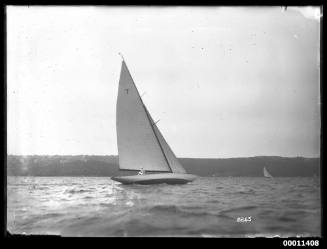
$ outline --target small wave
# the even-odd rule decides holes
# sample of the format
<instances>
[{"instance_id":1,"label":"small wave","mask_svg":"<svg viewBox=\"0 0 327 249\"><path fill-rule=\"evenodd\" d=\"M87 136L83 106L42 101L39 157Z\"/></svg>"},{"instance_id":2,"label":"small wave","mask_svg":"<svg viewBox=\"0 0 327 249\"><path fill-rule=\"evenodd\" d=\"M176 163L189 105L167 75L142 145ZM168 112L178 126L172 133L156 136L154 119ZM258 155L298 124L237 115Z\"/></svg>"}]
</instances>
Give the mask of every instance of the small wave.
<instances>
[{"instance_id":1,"label":"small wave","mask_svg":"<svg viewBox=\"0 0 327 249\"><path fill-rule=\"evenodd\" d=\"M48 190L49 188L49 187L35 186L30 186L30 188L28 189L33 190Z\"/></svg>"},{"instance_id":2,"label":"small wave","mask_svg":"<svg viewBox=\"0 0 327 249\"><path fill-rule=\"evenodd\" d=\"M98 205L105 207L112 207L113 203L101 203Z\"/></svg>"},{"instance_id":3,"label":"small wave","mask_svg":"<svg viewBox=\"0 0 327 249\"><path fill-rule=\"evenodd\" d=\"M235 212L246 211L255 209L259 208L256 206L252 206L248 205L250 206L244 206L233 208L227 209L220 212L220 214L230 213L231 212Z\"/></svg>"},{"instance_id":4,"label":"small wave","mask_svg":"<svg viewBox=\"0 0 327 249\"><path fill-rule=\"evenodd\" d=\"M267 231L265 232L280 232L281 230L285 230L285 227L281 225L269 225L265 227Z\"/></svg>"},{"instance_id":5,"label":"small wave","mask_svg":"<svg viewBox=\"0 0 327 249\"><path fill-rule=\"evenodd\" d=\"M212 199L207 202L212 203L216 203L214 204L218 203L221 203L221 200L216 199Z\"/></svg>"},{"instance_id":6,"label":"small wave","mask_svg":"<svg viewBox=\"0 0 327 249\"><path fill-rule=\"evenodd\" d=\"M259 214L257 215L259 216L266 217L264 216L268 216L275 213L274 212L273 210L267 210L269 209L265 210L261 210Z\"/></svg>"},{"instance_id":7,"label":"small wave","mask_svg":"<svg viewBox=\"0 0 327 249\"><path fill-rule=\"evenodd\" d=\"M41 214L41 218L46 219L50 219L55 218L61 216L61 214L59 213L47 213L42 215Z\"/></svg>"},{"instance_id":8,"label":"small wave","mask_svg":"<svg viewBox=\"0 0 327 249\"><path fill-rule=\"evenodd\" d=\"M235 192L235 194L248 194L246 195L250 194L254 194L256 192L252 189L248 190L247 190Z\"/></svg>"},{"instance_id":9,"label":"small wave","mask_svg":"<svg viewBox=\"0 0 327 249\"><path fill-rule=\"evenodd\" d=\"M151 207L149 211L154 212L179 212L181 211L177 206L173 205L158 205Z\"/></svg>"},{"instance_id":10,"label":"small wave","mask_svg":"<svg viewBox=\"0 0 327 249\"><path fill-rule=\"evenodd\" d=\"M97 216L86 217L80 216L76 216L78 217L71 218L69 219L69 223L66 222L68 222L67 218L64 222L66 223L66 227L75 228L73 229L79 228L83 228L87 226L95 226L102 223L100 222L104 220L102 218Z\"/></svg>"},{"instance_id":11,"label":"small wave","mask_svg":"<svg viewBox=\"0 0 327 249\"><path fill-rule=\"evenodd\" d=\"M151 207L149 210L150 213L163 213L167 215L176 214L176 215L180 215L184 217L202 217L209 216L217 218L229 219L233 219L233 218L223 213L212 212L204 210L200 207L195 208L195 207L180 206L172 205L158 205Z\"/></svg>"},{"instance_id":12,"label":"small wave","mask_svg":"<svg viewBox=\"0 0 327 249\"><path fill-rule=\"evenodd\" d=\"M80 193L86 193L91 191L89 190L82 189L78 190L73 189L69 190L65 190L65 193L73 194Z\"/></svg>"},{"instance_id":13,"label":"small wave","mask_svg":"<svg viewBox=\"0 0 327 249\"><path fill-rule=\"evenodd\" d=\"M280 216L282 217L277 217L278 222L279 221L286 222L296 222L294 221L298 220L291 217L287 216Z\"/></svg>"}]
</instances>

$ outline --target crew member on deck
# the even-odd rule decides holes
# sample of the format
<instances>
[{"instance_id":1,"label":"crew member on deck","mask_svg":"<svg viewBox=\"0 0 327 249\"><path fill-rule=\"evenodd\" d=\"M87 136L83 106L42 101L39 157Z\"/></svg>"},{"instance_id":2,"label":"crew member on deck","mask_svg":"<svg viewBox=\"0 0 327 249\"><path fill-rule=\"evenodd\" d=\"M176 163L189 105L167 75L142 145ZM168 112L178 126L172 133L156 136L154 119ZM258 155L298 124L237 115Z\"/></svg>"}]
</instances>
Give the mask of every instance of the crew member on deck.
<instances>
[{"instance_id":1,"label":"crew member on deck","mask_svg":"<svg viewBox=\"0 0 327 249\"><path fill-rule=\"evenodd\" d=\"M138 174L138 175L142 175L146 173L145 172L142 167L141 169Z\"/></svg>"}]
</instances>

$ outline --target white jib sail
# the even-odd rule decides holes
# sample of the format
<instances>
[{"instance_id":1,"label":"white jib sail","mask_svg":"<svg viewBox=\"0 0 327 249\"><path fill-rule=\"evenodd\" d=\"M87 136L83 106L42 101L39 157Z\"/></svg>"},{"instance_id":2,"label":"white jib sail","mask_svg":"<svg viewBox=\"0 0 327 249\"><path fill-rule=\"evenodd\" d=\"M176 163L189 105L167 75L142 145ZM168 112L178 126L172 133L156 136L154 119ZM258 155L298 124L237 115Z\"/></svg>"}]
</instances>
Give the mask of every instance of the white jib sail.
<instances>
[{"instance_id":1,"label":"white jib sail","mask_svg":"<svg viewBox=\"0 0 327 249\"><path fill-rule=\"evenodd\" d=\"M165 140L163 136L157 126L154 122L150 114L146 108L145 108L151 121L153 125L154 130L159 140L160 144L162 148L166 158L173 173L186 173L185 169L183 167L178 160L168 144Z\"/></svg>"},{"instance_id":2,"label":"white jib sail","mask_svg":"<svg viewBox=\"0 0 327 249\"><path fill-rule=\"evenodd\" d=\"M272 177L272 175L268 172L266 168L264 167L263 171L264 175L264 177Z\"/></svg>"}]
</instances>

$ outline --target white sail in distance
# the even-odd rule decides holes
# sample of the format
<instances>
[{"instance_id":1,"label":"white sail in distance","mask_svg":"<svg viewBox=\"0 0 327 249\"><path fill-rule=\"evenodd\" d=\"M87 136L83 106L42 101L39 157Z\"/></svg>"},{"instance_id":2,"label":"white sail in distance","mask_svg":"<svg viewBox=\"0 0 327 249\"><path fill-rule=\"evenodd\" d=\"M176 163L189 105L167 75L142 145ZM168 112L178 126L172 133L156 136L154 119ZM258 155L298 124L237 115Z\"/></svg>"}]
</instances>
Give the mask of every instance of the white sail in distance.
<instances>
[{"instance_id":1,"label":"white sail in distance","mask_svg":"<svg viewBox=\"0 0 327 249\"><path fill-rule=\"evenodd\" d=\"M180 173L185 171L167 144L159 130L154 123L141 98L124 60L123 59L120 77L116 110L117 144L118 144L119 162L119 168L123 170L139 170L142 168L147 171L170 172Z\"/></svg>"},{"instance_id":2,"label":"white sail in distance","mask_svg":"<svg viewBox=\"0 0 327 249\"><path fill-rule=\"evenodd\" d=\"M267 177L272 178L272 175L268 172L266 168L264 167L263 171L264 177Z\"/></svg>"}]
</instances>

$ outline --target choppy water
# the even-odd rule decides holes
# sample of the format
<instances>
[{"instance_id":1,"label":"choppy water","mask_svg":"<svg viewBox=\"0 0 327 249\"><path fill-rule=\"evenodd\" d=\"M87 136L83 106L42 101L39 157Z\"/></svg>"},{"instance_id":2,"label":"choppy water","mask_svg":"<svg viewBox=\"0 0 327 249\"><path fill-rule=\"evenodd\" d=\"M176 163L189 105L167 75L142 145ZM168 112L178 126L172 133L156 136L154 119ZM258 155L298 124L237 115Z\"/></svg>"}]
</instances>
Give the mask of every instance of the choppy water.
<instances>
[{"instance_id":1,"label":"choppy water","mask_svg":"<svg viewBox=\"0 0 327 249\"><path fill-rule=\"evenodd\" d=\"M8 177L7 200L7 228L12 233L41 234L59 234L65 236L207 236L230 237L265 236L320 236L320 184L318 178L282 178L268 179L256 177L200 177L193 182L185 185L168 185L164 184L148 186L136 185L122 185L113 181L106 177ZM251 217L251 222L237 222L238 217Z\"/></svg>"}]
</instances>

